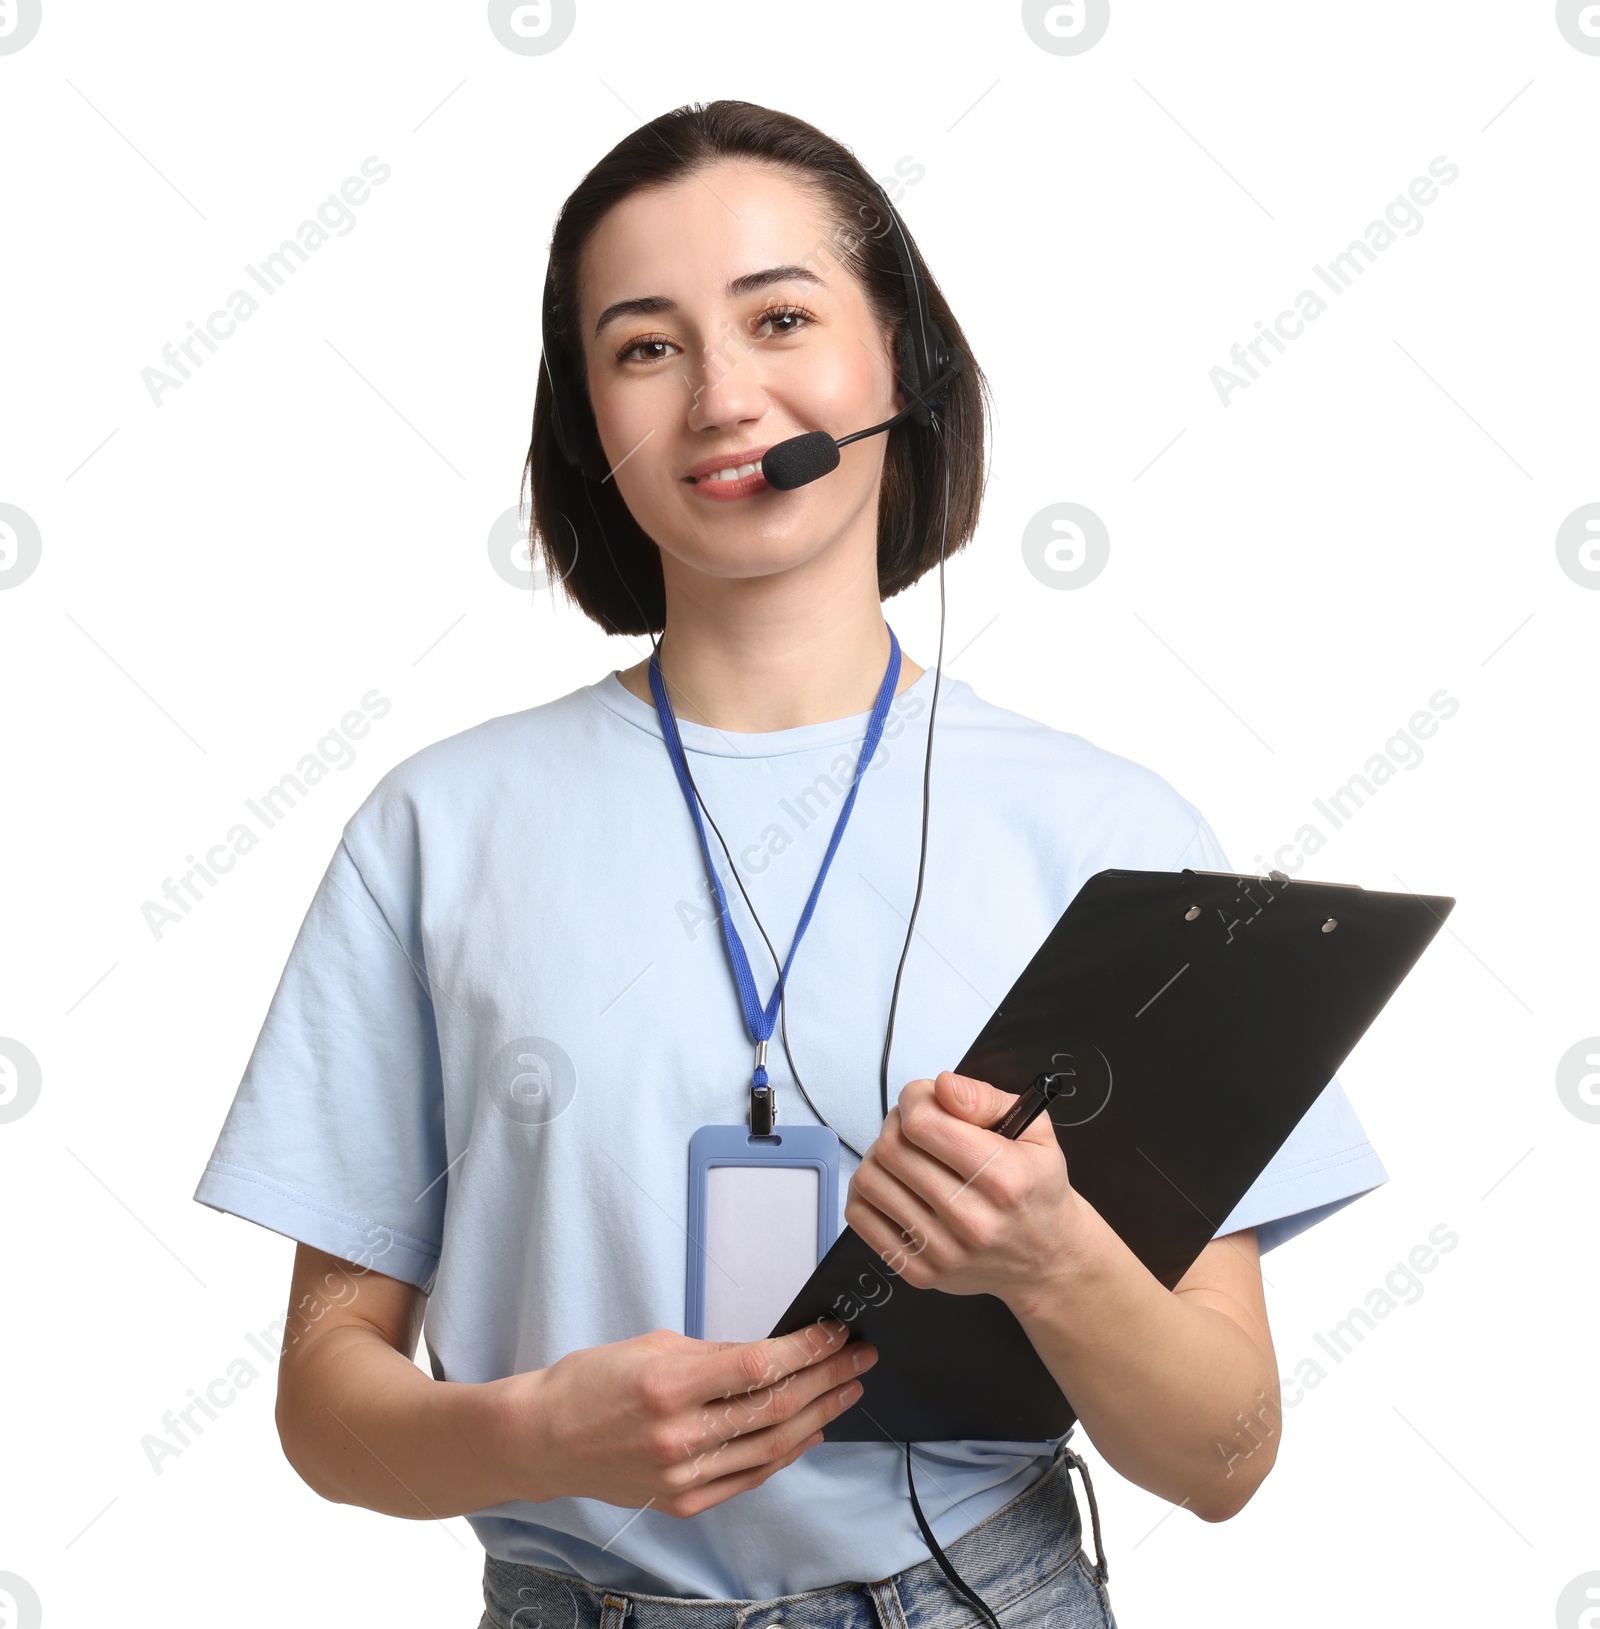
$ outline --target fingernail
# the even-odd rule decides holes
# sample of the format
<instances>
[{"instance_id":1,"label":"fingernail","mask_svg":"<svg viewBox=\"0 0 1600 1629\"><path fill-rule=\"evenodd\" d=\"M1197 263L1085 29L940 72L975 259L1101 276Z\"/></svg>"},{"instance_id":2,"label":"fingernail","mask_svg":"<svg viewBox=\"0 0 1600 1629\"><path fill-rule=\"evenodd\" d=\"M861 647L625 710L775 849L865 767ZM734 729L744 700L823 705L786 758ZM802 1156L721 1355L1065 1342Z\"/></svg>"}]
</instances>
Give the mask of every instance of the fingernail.
<instances>
[{"instance_id":1,"label":"fingernail","mask_svg":"<svg viewBox=\"0 0 1600 1629\"><path fill-rule=\"evenodd\" d=\"M962 1108L969 1110L975 1106L976 1100L976 1092L972 1082L965 1077L953 1075L953 1089L956 1099Z\"/></svg>"},{"instance_id":2,"label":"fingernail","mask_svg":"<svg viewBox=\"0 0 1600 1629\"><path fill-rule=\"evenodd\" d=\"M863 1395L864 1389L859 1382L853 1381L840 1389L838 1397L841 1404L848 1405L852 1404Z\"/></svg>"},{"instance_id":3,"label":"fingernail","mask_svg":"<svg viewBox=\"0 0 1600 1629\"><path fill-rule=\"evenodd\" d=\"M857 1348L852 1357L853 1372L860 1373L876 1361L877 1355L875 1351L870 1352L864 1348Z\"/></svg>"}]
</instances>

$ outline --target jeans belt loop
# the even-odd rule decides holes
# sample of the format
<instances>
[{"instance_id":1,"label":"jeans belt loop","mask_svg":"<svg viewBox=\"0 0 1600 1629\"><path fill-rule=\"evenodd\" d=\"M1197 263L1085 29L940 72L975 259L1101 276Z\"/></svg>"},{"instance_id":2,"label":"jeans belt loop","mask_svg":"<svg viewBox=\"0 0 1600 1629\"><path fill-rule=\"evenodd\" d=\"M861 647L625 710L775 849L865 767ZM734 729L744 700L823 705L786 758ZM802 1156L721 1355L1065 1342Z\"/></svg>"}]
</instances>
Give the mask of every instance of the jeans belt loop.
<instances>
[{"instance_id":1,"label":"jeans belt loop","mask_svg":"<svg viewBox=\"0 0 1600 1629\"><path fill-rule=\"evenodd\" d=\"M1088 1467L1084 1459L1068 1447L1063 1446L1063 1457L1070 1466L1076 1466L1082 1477L1089 1502L1094 1542L1097 1573L1101 1582L1105 1583L1108 1578L1108 1569L1104 1558L1099 1515Z\"/></svg>"}]
</instances>

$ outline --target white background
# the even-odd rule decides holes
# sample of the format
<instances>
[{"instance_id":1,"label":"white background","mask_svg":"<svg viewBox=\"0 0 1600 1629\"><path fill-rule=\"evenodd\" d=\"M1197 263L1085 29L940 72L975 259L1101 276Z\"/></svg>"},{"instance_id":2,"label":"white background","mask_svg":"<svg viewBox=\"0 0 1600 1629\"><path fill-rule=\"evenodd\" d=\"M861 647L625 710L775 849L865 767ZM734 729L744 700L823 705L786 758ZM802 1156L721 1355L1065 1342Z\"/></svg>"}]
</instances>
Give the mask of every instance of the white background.
<instances>
[{"instance_id":1,"label":"white background","mask_svg":"<svg viewBox=\"0 0 1600 1629\"><path fill-rule=\"evenodd\" d=\"M385 769L440 736L555 697L640 658L645 641L609 640L547 589L515 590L490 565L489 529L517 500L537 366L539 297L553 215L586 168L636 125L680 103L733 95L799 114L850 145L875 176L908 157L925 172L899 204L993 385L998 417L981 532L949 569L948 669L983 695L1153 767L1204 812L1239 868L1269 856L1442 688L1460 708L1302 873L1458 898L1451 920L1340 1074L1393 1180L1264 1260L1281 1373L1319 1353L1328 1378L1287 1411L1277 1468L1238 1518L1211 1526L1128 1483L1091 1453L1121 1624L1548 1623L1563 1588L1600 1565L1593 1200L1600 1132L1557 1095L1557 1061L1600 1027L1595 958L1596 647L1600 600L1557 565L1557 526L1597 499L1594 160L1600 62L1562 37L1551 5L1117 1L1104 39L1078 56L1041 50L1011 5L579 3L571 38L549 55L516 55L492 36L481 4L46 4L37 38L0 61L3 216L0 500L31 515L43 540L38 570L0 597L0 691L5 697L0 1028L40 1060L41 1098L0 1130L0 1212L9 1276L0 1349L0 1569L29 1581L49 1623L475 1623L482 1554L464 1520L417 1525L319 1501L285 1463L274 1435L270 1371L156 1475L140 1440L237 1359L283 1306L293 1246L191 1199L305 907L349 816ZM394 704L359 750L158 942L140 910L374 687ZM355 218L157 407L140 376L372 155L393 168ZM1026 521L1053 502L1086 504L1110 529L1110 564L1092 584L1059 592L1029 575L1019 546ZM1313 277L1442 154L1461 174L1342 296ZM1340 1364L1315 1343L1442 1222L1461 1244ZM1308 287L1330 308L1225 407L1207 374ZM887 611L912 656L933 662L939 607L932 577Z\"/></svg>"}]
</instances>

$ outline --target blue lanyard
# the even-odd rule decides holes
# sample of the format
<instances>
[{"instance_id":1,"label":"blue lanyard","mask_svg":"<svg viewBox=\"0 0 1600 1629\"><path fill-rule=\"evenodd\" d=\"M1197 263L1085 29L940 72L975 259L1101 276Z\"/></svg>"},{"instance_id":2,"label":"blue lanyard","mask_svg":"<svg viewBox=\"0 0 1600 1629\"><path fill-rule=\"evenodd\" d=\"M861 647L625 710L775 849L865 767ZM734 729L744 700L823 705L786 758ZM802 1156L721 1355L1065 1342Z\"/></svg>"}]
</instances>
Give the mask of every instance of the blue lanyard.
<instances>
[{"instance_id":1,"label":"blue lanyard","mask_svg":"<svg viewBox=\"0 0 1600 1629\"><path fill-rule=\"evenodd\" d=\"M764 1059L791 964L812 916L825 879L849 819L865 771L879 743L901 668L901 651L893 629L889 628L891 650L888 663L868 724L855 775L840 810L825 856L796 930L789 954L766 1007L761 1006L743 944L731 915L725 891L713 860L697 799L689 774L677 725L660 671L658 654L653 651L649 666L650 684L666 747L695 824L708 872L717 896L725 943L752 1039L756 1044L756 1062L752 1077L752 1093L769 1085Z\"/></svg>"}]
</instances>

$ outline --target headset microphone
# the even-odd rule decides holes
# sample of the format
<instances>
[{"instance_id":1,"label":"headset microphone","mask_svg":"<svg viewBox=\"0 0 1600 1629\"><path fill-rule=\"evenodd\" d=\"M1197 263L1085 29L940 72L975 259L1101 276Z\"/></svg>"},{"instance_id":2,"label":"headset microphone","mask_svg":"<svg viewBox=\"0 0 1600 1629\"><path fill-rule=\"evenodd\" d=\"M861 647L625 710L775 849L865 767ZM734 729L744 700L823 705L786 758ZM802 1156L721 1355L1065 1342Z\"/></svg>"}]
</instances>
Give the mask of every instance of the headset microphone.
<instances>
[{"instance_id":1,"label":"headset microphone","mask_svg":"<svg viewBox=\"0 0 1600 1629\"><path fill-rule=\"evenodd\" d=\"M954 348L945 351L945 368L928 386L925 392L899 413L880 424L837 439L825 431L818 430L787 439L769 448L762 460L762 473L770 487L783 491L793 490L833 471L840 464L839 449L856 441L887 431L921 408L925 412L928 401L936 398L964 366L964 353Z\"/></svg>"}]
</instances>

